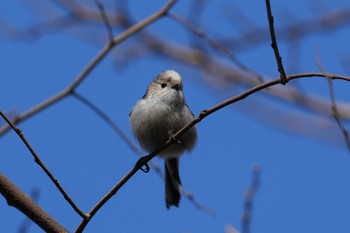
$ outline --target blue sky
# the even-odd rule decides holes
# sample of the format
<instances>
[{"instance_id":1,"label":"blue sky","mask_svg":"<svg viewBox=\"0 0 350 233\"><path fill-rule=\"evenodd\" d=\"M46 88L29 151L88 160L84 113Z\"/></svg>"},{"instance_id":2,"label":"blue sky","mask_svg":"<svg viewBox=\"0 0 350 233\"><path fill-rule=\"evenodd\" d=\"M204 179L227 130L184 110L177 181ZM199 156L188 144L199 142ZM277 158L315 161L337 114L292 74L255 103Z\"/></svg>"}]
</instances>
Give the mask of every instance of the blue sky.
<instances>
[{"instance_id":1,"label":"blue sky","mask_svg":"<svg viewBox=\"0 0 350 233\"><path fill-rule=\"evenodd\" d=\"M197 209L183 196L180 208L165 209L163 180L152 170L147 174L139 172L100 210L86 228L86 232L224 232L225 225L234 225L239 231L244 201L244 193L251 182L251 167L257 163L262 166L261 185L254 200L251 232L287 233L292 232L348 232L350 228L350 189L347 184L350 176L350 155L343 142L344 138L334 123L332 130L316 131L327 139L320 140L284 131L271 122L261 119L278 118L279 112L271 112L264 117L252 114L252 109L264 109L264 104L272 100L268 98L258 94L213 114L198 124L199 141L192 153L181 158L180 172L184 188L192 193L197 201L216 212L215 218ZM68 97L19 125L26 137L45 163L82 210L86 212L134 166L137 157L108 125L73 97ZM106 33L103 27L91 26L47 34L36 40L14 40L7 37L2 30L0 38L1 64L0 109L5 112L15 111L22 113L68 86L71 82L98 53L106 40ZM127 41L119 48L115 48L89 75L76 91L97 105L136 143L129 126L128 115L133 105L144 93L147 86L156 74L165 69L175 69L183 76L187 103L195 114L247 89L247 87L223 91L214 88L207 83L201 73L182 64L158 56L152 55L133 60L127 64L115 66L115 59L121 59L122 49L132 45L133 41ZM71 208L41 169L36 164L28 151L15 133L11 132L0 138L0 170L27 194L34 188L40 189L39 205L70 231L74 231L81 219ZM237 28L252 25L267 29L264 1L245 1L241 2L217 1L206 8L202 16L202 27L210 38L238 36L243 32ZM301 41L297 72L319 72L315 59L317 53L328 72L338 74L349 75L349 70L342 62L348 55L349 26L345 25L340 29L307 37ZM298 20L312 19L336 10L350 8L349 2L340 0L329 3L271 1L276 27L282 27ZM56 9L48 3L34 1L7 1L0 4L0 15L13 25L23 28L41 20ZM279 77L269 40L258 46L236 54L239 60L268 79ZM189 44L189 34L184 28L168 19L163 19L149 27L148 30L174 42ZM0 202L0 221L2 231L15 232L25 217L19 211L8 206L3 197ZM131 0L130 11L135 20L140 20L159 9L166 1L153 1L146 4ZM301 86L305 92L329 98L326 80L318 78L288 83ZM345 102L349 101L349 84L343 81L335 81L336 99ZM252 22L236 19L235 25L227 21L223 12L239 8ZM188 12L188 2L182 1L175 5L171 12L186 17ZM286 55L289 51L285 43L280 42L280 51L287 68L296 61ZM273 100L274 107L293 112L301 109ZM155 162L163 169L163 160L155 158ZM30 232L39 232L38 226L31 225ZM93 7L92 0L83 2ZM112 3L105 1L107 10ZM312 122L312 118L305 118L305 122ZM224 55L216 55L221 59L226 59ZM90 40L83 39L86 34Z\"/></svg>"}]
</instances>

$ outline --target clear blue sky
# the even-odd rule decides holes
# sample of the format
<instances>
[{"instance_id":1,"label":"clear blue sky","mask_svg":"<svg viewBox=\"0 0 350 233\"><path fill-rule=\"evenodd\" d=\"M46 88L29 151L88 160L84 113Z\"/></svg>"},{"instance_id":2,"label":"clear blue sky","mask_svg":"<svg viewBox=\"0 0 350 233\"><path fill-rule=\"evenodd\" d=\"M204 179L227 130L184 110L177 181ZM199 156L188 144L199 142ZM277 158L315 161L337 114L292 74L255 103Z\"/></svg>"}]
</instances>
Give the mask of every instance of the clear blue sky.
<instances>
[{"instance_id":1,"label":"clear blue sky","mask_svg":"<svg viewBox=\"0 0 350 233\"><path fill-rule=\"evenodd\" d=\"M242 102L219 111L198 124L199 140L192 154L182 156L180 170L184 188L192 193L199 202L217 213L215 218L197 209L184 197L179 208L166 209L164 201L164 183L153 170L147 174L139 172L101 209L87 227L85 232L177 232L224 232L225 225L232 225L239 229L243 207L243 195L250 183L252 165L258 162L262 167L261 184L254 202L251 232L288 233L296 232L345 233L350 231L350 188L348 184L350 175L350 157L339 130L320 132L341 141L335 144L308 138L280 130L258 120L243 109L258 109L260 94ZM69 97L19 125L30 143L80 208L86 212L117 182L133 167L137 157L103 121L74 98ZM13 110L21 113L65 88L97 54L102 49L105 33L102 28L97 36L91 38L95 43L79 39L85 34L65 32L49 33L36 41L11 40L1 32L0 41L0 109L5 112ZM121 59L118 48L92 71L77 91L99 106L136 143L130 131L128 115L133 105L143 94L148 84L156 74L165 69L175 69L183 76L187 101L195 115L234 94L228 93L218 93L203 81L203 76L178 63L154 56L131 62L121 69L113 64L115 58ZM70 231L74 231L81 219L71 208L41 169L36 165L27 149L14 133L10 132L0 139L0 170L28 194L34 187L40 190L39 204L51 215ZM348 56L349 27L345 25L342 29L315 36L307 37L300 45L299 72L314 72L319 70L315 63L315 57L318 52L323 64L330 73L349 75L348 70L341 65L341 58ZM226 20L224 12L237 7L251 20L250 25L267 28L266 14L264 1L215 1L204 11L202 24L209 37L218 38L222 35L239 35L237 28ZM313 2L297 1L286 2L271 0L276 27L282 27L296 20L309 19L340 9L350 8L349 2L337 0L322 6ZM48 15L40 1L8 1L0 3L0 16L18 27L24 27L40 21L38 14ZM242 62L268 78L276 78L278 74L269 40L255 48L236 54ZM175 42L187 42L188 34L184 28L164 18L147 29ZM16 232L24 217L22 213L8 206L4 198L0 198L0 223L2 232ZM130 8L132 14L138 21L158 9L166 1L153 1L146 4L139 1L131 1ZM297 82L308 92L318 94L328 98L327 86L325 80L317 79ZM349 102L350 83L336 81L336 99ZM187 17L188 7L187 1L181 1L170 12ZM288 51L282 42L281 53L287 66L294 62L286 57ZM33 224L29 232L40 232L39 228ZM163 168L163 162L156 157L155 162ZM247 22L242 20L240 26L244 28ZM38 9L37 15L28 9ZM91 32L86 27L83 32Z\"/></svg>"}]
</instances>

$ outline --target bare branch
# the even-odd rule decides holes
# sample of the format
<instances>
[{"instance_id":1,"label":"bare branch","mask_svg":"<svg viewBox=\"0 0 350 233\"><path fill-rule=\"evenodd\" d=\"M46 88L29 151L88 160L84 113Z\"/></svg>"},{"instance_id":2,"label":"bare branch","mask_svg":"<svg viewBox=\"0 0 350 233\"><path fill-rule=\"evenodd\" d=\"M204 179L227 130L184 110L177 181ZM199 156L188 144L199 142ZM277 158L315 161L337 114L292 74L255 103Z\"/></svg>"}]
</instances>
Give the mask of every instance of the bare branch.
<instances>
[{"instance_id":1,"label":"bare branch","mask_svg":"<svg viewBox=\"0 0 350 233\"><path fill-rule=\"evenodd\" d=\"M78 214L83 218L87 217L86 216L78 207L69 196L60 184L59 182L51 172L46 166L35 151L28 141L25 137L22 131L14 125L4 113L0 110L0 114L5 120L8 124L13 130L18 135L30 152L34 158L35 162L39 165L46 174L55 185L61 193L65 199Z\"/></svg>"},{"instance_id":2,"label":"bare branch","mask_svg":"<svg viewBox=\"0 0 350 233\"><path fill-rule=\"evenodd\" d=\"M59 233L68 232L65 228L58 223L48 214L42 209L27 195L20 190L20 189L1 173L0 174L0 193L4 196L7 201L8 205L13 206L24 214L39 226L43 231L48 232L55 232Z\"/></svg>"},{"instance_id":3,"label":"bare branch","mask_svg":"<svg viewBox=\"0 0 350 233\"><path fill-rule=\"evenodd\" d=\"M260 181L261 169L260 165L256 164L254 164L252 168L252 178L251 183L248 189L245 194L244 199L244 208L242 216L242 223L241 221L242 229L242 233L249 233L250 231L251 222L252 218L253 202L256 193L260 186Z\"/></svg>"},{"instance_id":4,"label":"bare branch","mask_svg":"<svg viewBox=\"0 0 350 233\"><path fill-rule=\"evenodd\" d=\"M109 192L92 208L88 214L89 217L83 220L79 225L75 232L77 233L81 233L89 222L103 205L112 197L116 194L119 189L142 167L152 158L158 154L161 150L165 148L165 146L162 147L162 148L151 154L149 154L153 156L147 157L148 156L143 157L135 164L134 168L129 171Z\"/></svg>"},{"instance_id":5,"label":"bare branch","mask_svg":"<svg viewBox=\"0 0 350 233\"><path fill-rule=\"evenodd\" d=\"M110 43L111 42L112 42L114 37L113 32L113 30L111 24L105 11L102 3L98 0L94 0L99 10L103 21L106 27L108 34Z\"/></svg>"},{"instance_id":6,"label":"bare branch","mask_svg":"<svg viewBox=\"0 0 350 233\"><path fill-rule=\"evenodd\" d=\"M181 131L186 131L198 122L200 121L211 114L229 105L245 98L259 91L278 84L282 84L280 79L276 79L261 84L254 87L236 96L224 101L217 105L209 109L205 110L202 111L198 117L197 117L183 128L176 134L175 133L174 137L177 137L185 133ZM317 77L328 77L331 79L338 79L348 81L350 81L350 77L348 77L337 75L321 73L301 73L303 74L299 74L291 75L287 76L287 82L294 79L304 78Z\"/></svg>"},{"instance_id":7,"label":"bare branch","mask_svg":"<svg viewBox=\"0 0 350 233\"><path fill-rule=\"evenodd\" d=\"M108 117L102 110L83 96L76 92L73 92L72 95L74 97L78 100L85 105L95 113L113 129L117 134L132 151L140 156L143 156L143 152L141 151L139 147L137 147L113 121L113 120Z\"/></svg>"},{"instance_id":8,"label":"bare branch","mask_svg":"<svg viewBox=\"0 0 350 233\"><path fill-rule=\"evenodd\" d=\"M29 229L33 222L27 217L25 217L23 221L18 228L18 233L25 233L29 231ZM31 191L30 194L30 198L36 203L38 203L38 200L40 195L40 191L39 189L34 187Z\"/></svg>"},{"instance_id":9,"label":"bare branch","mask_svg":"<svg viewBox=\"0 0 350 233\"><path fill-rule=\"evenodd\" d=\"M331 104L332 114L340 129L342 133L345 140L346 145L349 153L350 153L350 140L348 131L343 123L342 118L338 110L337 104L336 103L333 85L333 81L331 78L331 77L326 76L327 78L327 82L330 96ZM325 70L325 69L321 62L319 58L319 56L317 56L316 59L316 63L322 72L326 73Z\"/></svg>"},{"instance_id":10,"label":"bare branch","mask_svg":"<svg viewBox=\"0 0 350 233\"><path fill-rule=\"evenodd\" d=\"M218 214L215 211L215 210L209 208L198 202L193 195L193 194L186 190L182 189L181 190L181 195L185 196L190 202L195 207L200 210L212 216L216 216Z\"/></svg>"},{"instance_id":11,"label":"bare branch","mask_svg":"<svg viewBox=\"0 0 350 233\"><path fill-rule=\"evenodd\" d=\"M270 32L270 36L272 41L271 46L273 49L278 67L278 72L279 70L281 80L281 84L285 85L287 82L286 74L282 63L282 59L279 53L277 42L274 29L274 19L272 15L271 9L270 2L269 0L265 0L268 18Z\"/></svg>"}]
</instances>

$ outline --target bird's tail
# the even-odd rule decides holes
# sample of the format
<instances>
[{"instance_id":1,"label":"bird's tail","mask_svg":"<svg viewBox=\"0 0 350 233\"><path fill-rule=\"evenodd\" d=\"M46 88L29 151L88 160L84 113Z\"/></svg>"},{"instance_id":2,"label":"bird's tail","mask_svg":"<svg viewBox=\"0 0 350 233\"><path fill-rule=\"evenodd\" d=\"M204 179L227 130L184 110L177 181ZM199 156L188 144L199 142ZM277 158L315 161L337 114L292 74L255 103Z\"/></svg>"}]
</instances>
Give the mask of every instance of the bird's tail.
<instances>
[{"instance_id":1,"label":"bird's tail","mask_svg":"<svg viewBox=\"0 0 350 233\"><path fill-rule=\"evenodd\" d=\"M169 208L170 206L174 206L178 207L180 200L180 194L181 182L179 174L179 159L177 158L173 158L169 159L165 159L165 179L166 199L166 207Z\"/></svg>"}]
</instances>

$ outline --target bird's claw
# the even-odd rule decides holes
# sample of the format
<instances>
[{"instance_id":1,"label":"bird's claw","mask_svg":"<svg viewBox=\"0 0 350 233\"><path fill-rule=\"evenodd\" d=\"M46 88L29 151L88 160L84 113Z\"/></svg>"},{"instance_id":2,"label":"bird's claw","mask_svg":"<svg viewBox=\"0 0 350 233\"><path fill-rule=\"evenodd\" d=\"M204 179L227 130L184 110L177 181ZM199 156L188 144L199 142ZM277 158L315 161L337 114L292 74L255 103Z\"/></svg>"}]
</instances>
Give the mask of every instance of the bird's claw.
<instances>
[{"instance_id":1,"label":"bird's claw","mask_svg":"<svg viewBox=\"0 0 350 233\"><path fill-rule=\"evenodd\" d=\"M178 139L177 140L174 136L175 134L174 133L170 133L169 138L169 139L172 143L181 144L183 143Z\"/></svg>"}]
</instances>

